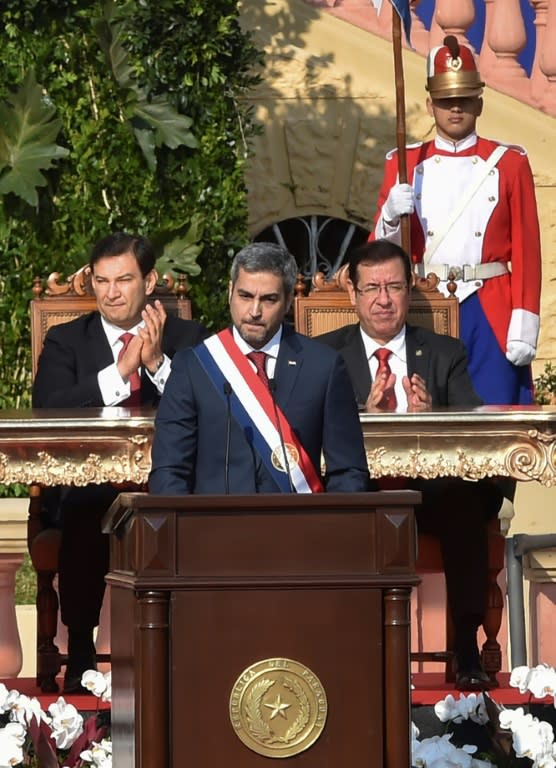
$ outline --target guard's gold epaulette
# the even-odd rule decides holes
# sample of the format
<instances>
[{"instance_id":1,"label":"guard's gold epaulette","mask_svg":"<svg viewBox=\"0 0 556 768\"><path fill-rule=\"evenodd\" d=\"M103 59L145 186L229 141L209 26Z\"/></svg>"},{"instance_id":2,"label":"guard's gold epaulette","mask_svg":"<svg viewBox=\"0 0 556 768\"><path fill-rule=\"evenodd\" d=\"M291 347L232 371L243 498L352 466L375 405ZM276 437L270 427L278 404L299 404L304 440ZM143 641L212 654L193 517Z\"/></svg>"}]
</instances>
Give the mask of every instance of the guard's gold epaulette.
<instances>
[{"instance_id":1,"label":"guard's gold epaulette","mask_svg":"<svg viewBox=\"0 0 556 768\"><path fill-rule=\"evenodd\" d=\"M423 145L424 142L420 141L421 142L416 142L411 144L407 144L406 147L407 150L416 149ZM399 148L393 148L393 149L389 151L386 155L386 159L388 160L392 159L397 152Z\"/></svg>"}]
</instances>

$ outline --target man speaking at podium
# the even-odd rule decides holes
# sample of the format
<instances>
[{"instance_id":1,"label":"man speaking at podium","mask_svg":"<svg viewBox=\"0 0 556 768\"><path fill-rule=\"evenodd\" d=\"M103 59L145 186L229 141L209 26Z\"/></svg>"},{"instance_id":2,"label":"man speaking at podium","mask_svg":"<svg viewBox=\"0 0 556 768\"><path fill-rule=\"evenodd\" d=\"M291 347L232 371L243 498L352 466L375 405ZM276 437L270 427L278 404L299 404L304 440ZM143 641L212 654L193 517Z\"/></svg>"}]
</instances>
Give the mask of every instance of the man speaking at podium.
<instances>
[{"instance_id":1,"label":"man speaking at podium","mask_svg":"<svg viewBox=\"0 0 556 768\"><path fill-rule=\"evenodd\" d=\"M340 353L296 333L283 322L292 302L297 272L296 260L283 248L273 243L252 243L240 251L232 261L229 300L232 326L210 337L194 348L178 352L173 358L171 371L156 417L149 491L156 494L240 494L286 492L353 492L369 490L369 476L355 397Z\"/></svg>"}]
</instances>

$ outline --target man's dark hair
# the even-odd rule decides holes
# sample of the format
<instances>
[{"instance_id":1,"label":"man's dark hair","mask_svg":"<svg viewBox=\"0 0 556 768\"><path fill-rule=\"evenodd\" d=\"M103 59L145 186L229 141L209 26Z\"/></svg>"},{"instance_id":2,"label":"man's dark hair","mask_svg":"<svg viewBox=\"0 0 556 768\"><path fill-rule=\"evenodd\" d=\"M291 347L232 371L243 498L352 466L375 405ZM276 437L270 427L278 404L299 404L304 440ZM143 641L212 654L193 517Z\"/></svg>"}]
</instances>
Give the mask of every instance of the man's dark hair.
<instances>
[{"instance_id":1,"label":"man's dark hair","mask_svg":"<svg viewBox=\"0 0 556 768\"><path fill-rule=\"evenodd\" d=\"M365 243L354 249L349 255L348 270L349 277L354 287L357 287L358 273L359 264L368 265L380 264L397 258L403 262L406 281L411 287L412 273L412 267L410 259L408 255L403 248L395 243L385 240L378 239L374 241Z\"/></svg>"},{"instance_id":2,"label":"man's dark hair","mask_svg":"<svg viewBox=\"0 0 556 768\"><path fill-rule=\"evenodd\" d=\"M241 268L248 272L270 272L275 275L283 278L285 293L287 297L293 293L298 273L298 268L294 257L284 248L274 243L262 242L256 242L248 245L238 252L232 262L230 275L233 286L237 280Z\"/></svg>"},{"instance_id":3,"label":"man's dark hair","mask_svg":"<svg viewBox=\"0 0 556 768\"><path fill-rule=\"evenodd\" d=\"M117 232L103 238L95 244L91 252L89 260L89 266L93 272L96 264L100 259L118 256L127 253L131 253L134 255L143 277L145 277L155 267L156 257L152 244L146 237L130 234L123 232Z\"/></svg>"}]
</instances>

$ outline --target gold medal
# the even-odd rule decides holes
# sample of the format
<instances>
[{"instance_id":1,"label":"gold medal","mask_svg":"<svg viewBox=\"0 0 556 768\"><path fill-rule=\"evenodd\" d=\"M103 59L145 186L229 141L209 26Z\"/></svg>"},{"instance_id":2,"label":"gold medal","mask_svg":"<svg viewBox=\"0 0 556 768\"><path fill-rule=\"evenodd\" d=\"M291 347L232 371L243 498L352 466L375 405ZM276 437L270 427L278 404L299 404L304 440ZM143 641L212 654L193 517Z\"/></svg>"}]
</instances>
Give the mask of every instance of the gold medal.
<instances>
[{"instance_id":1,"label":"gold medal","mask_svg":"<svg viewBox=\"0 0 556 768\"><path fill-rule=\"evenodd\" d=\"M288 443L284 443L284 447L288 464L288 467L286 465L284 461L284 452L281 445L276 446L271 453L271 460L275 469L282 472L287 472L289 467L290 471L294 467L299 463L299 453L295 445Z\"/></svg>"},{"instance_id":2,"label":"gold medal","mask_svg":"<svg viewBox=\"0 0 556 768\"><path fill-rule=\"evenodd\" d=\"M253 664L241 673L232 689L229 704L230 720L239 739L254 752L269 757L281 758L295 755L307 749L318 739L324 728L327 715L327 699L322 685L317 677L309 668L293 660L282 658L271 658Z\"/></svg>"}]
</instances>

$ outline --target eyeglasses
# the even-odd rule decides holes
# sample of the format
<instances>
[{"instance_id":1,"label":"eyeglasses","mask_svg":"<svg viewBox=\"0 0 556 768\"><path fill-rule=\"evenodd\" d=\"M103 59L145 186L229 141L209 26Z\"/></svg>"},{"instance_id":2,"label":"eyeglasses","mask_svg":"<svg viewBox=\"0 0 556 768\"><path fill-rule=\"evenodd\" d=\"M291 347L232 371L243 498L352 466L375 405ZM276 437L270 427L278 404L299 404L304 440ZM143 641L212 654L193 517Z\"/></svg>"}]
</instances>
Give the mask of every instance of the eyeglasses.
<instances>
[{"instance_id":1,"label":"eyeglasses","mask_svg":"<svg viewBox=\"0 0 556 768\"><path fill-rule=\"evenodd\" d=\"M374 297L378 296L381 290L384 290L389 296L396 296L404 292L407 286L407 282L389 282L391 283L379 284L371 283L361 288L355 288L356 292L360 295Z\"/></svg>"}]
</instances>

